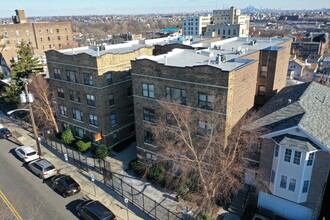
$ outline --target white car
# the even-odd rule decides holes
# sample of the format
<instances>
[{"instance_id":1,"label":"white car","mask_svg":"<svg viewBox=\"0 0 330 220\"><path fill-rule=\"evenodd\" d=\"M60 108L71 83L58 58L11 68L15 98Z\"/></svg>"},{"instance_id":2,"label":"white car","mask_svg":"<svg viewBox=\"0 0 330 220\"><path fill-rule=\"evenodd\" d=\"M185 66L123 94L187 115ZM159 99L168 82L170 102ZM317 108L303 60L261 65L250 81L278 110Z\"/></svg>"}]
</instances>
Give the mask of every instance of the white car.
<instances>
[{"instance_id":1,"label":"white car","mask_svg":"<svg viewBox=\"0 0 330 220\"><path fill-rule=\"evenodd\" d=\"M20 146L22 147L17 147L15 150L16 154L19 158L25 162L29 162L38 159L39 157L38 153L31 147L29 146Z\"/></svg>"}]
</instances>

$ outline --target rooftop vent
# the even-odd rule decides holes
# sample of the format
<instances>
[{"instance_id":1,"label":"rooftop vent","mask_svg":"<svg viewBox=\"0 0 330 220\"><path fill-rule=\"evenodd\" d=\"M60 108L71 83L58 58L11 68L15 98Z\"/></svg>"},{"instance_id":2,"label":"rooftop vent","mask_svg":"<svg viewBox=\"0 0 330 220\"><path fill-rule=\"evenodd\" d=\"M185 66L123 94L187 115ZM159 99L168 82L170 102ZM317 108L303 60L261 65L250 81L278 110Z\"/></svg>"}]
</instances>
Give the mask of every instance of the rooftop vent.
<instances>
[{"instance_id":1,"label":"rooftop vent","mask_svg":"<svg viewBox=\"0 0 330 220\"><path fill-rule=\"evenodd\" d=\"M218 64L226 62L226 58L225 55L217 54L216 59L216 63Z\"/></svg>"},{"instance_id":2,"label":"rooftop vent","mask_svg":"<svg viewBox=\"0 0 330 220\"><path fill-rule=\"evenodd\" d=\"M257 40L256 39L252 39L254 40L250 41L249 45L252 46L254 46L257 42Z\"/></svg>"}]
</instances>

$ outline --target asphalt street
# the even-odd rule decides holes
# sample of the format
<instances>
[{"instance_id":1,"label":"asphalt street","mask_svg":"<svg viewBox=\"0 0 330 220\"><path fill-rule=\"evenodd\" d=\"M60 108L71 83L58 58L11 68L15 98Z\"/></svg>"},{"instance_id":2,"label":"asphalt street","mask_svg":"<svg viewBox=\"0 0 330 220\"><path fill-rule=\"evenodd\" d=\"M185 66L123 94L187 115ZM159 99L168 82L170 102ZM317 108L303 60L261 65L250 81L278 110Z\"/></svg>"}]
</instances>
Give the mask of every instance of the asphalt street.
<instances>
[{"instance_id":1,"label":"asphalt street","mask_svg":"<svg viewBox=\"0 0 330 220\"><path fill-rule=\"evenodd\" d=\"M50 186L50 180L42 180L40 179L27 169L27 164L25 164L16 157L14 150L17 145L7 140L0 140L0 214L7 219L42 220L65 220L78 219L76 215L75 208L77 204L82 201L82 194L80 193L71 197L63 198L59 193L52 190Z\"/></svg>"}]
</instances>

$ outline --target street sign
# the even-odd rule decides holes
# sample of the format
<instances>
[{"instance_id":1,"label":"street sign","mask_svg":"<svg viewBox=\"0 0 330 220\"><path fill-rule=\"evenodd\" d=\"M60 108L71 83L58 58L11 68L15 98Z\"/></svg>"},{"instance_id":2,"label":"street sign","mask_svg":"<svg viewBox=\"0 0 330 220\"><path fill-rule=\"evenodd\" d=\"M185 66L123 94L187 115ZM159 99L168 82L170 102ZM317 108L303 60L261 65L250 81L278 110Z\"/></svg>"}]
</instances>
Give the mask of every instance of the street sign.
<instances>
[{"instance_id":1,"label":"street sign","mask_svg":"<svg viewBox=\"0 0 330 220\"><path fill-rule=\"evenodd\" d=\"M94 182L95 179L94 174L91 174L90 177L91 177L91 181Z\"/></svg>"},{"instance_id":2,"label":"street sign","mask_svg":"<svg viewBox=\"0 0 330 220\"><path fill-rule=\"evenodd\" d=\"M64 157L65 161L68 162L68 156L65 152Z\"/></svg>"}]
</instances>

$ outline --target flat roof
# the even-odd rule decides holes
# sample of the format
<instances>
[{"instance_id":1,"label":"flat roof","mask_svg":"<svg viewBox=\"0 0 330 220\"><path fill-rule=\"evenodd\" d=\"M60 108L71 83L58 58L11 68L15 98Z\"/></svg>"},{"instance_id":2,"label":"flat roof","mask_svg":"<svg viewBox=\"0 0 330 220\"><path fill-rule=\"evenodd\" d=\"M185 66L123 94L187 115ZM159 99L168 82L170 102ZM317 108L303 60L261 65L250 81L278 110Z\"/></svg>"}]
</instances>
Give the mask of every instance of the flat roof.
<instances>
[{"instance_id":1,"label":"flat roof","mask_svg":"<svg viewBox=\"0 0 330 220\"><path fill-rule=\"evenodd\" d=\"M57 50L59 52L63 54L68 55L83 54L83 53L96 57L101 56L105 54L123 54L132 52L136 50L138 50L144 47L148 47L148 45L144 44L143 44L142 44L122 43L124 44L120 44L101 46L92 46L73 48L69 49Z\"/></svg>"},{"instance_id":2,"label":"flat roof","mask_svg":"<svg viewBox=\"0 0 330 220\"><path fill-rule=\"evenodd\" d=\"M257 60L242 58L246 55L256 51L265 50L278 51L285 48L278 45L292 39L288 38L231 38L229 39L207 43L198 43L190 45L193 47L207 47L207 49L196 50L186 49L174 49L169 53L156 56L142 56L136 59L148 59L167 66L184 67L189 67L207 65L215 67L225 71L231 71L242 67L256 61ZM255 45L250 43L255 40ZM226 62L217 62L222 60Z\"/></svg>"}]
</instances>

